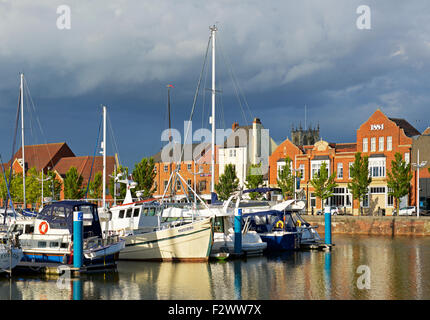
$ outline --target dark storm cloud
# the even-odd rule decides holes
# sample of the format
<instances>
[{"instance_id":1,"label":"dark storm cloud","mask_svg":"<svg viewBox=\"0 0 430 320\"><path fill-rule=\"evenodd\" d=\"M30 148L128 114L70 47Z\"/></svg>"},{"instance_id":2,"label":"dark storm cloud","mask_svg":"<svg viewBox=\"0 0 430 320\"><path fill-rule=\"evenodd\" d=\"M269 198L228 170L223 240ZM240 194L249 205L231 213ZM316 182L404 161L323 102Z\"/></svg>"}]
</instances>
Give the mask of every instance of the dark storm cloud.
<instances>
[{"instance_id":1,"label":"dark storm cloud","mask_svg":"<svg viewBox=\"0 0 430 320\"><path fill-rule=\"evenodd\" d=\"M277 142L288 136L292 124L304 123L304 105L307 105L307 123L320 124L322 138L335 142L355 141L355 130L379 107L389 116L405 118L422 131L429 123L425 114L429 107L428 85L430 47L429 4L425 1L406 2L402 1L331 1L220 1L214 2L204 1L44 1L41 5L28 1L0 1L0 78L1 152L9 156L16 108L20 71L24 71L43 126L47 142L67 141L76 154L93 154L102 103L107 105L119 151L114 149L111 142L110 153L118 151L128 166L156 152L162 147L161 133L166 126L166 84L171 83L175 86L172 92L172 114L175 126L182 132L183 121L188 119L209 35L208 25L218 23L217 82L223 94L218 96L217 123L228 128L235 119L244 124L258 116ZM210 74L205 74L193 127L208 126L209 95L206 90L210 85ZM71 7L71 30L58 30L56 26L57 8L61 3ZM356 28L357 7L364 4L371 7L371 30L360 30ZM239 106L231 73L235 76L250 108L241 100L243 112ZM204 110L202 93L206 94Z\"/></svg>"}]
</instances>

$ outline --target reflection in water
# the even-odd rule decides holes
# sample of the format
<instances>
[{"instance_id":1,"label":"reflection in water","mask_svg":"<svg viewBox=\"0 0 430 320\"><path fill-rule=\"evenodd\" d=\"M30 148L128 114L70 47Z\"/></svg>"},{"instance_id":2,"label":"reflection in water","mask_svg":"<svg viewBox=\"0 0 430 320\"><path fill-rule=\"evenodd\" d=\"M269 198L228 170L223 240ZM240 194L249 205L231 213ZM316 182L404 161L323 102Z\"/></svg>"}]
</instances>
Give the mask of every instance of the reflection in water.
<instances>
[{"instance_id":1,"label":"reflection in water","mask_svg":"<svg viewBox=\"0 0 430 320\"><path fill-rule=\"evenodd\" d=\"M11 281L6 275L0 275L0 300L85 299L124 300L157 299L184 299L188 300L209 299L223 300L258 299L406 299L430 299L430 238L357 236L336 235L333 240L336 245L331 252L311 251L283 253L232 261L201 263L167 262L119 262L117 271L83 276L79 279L58 278L27 276L14 274ZM371 284L370 289L359 289L356 282L361 274L356 272L359 266L367 266L370 271Z\"/></svg>"}]
</instances>

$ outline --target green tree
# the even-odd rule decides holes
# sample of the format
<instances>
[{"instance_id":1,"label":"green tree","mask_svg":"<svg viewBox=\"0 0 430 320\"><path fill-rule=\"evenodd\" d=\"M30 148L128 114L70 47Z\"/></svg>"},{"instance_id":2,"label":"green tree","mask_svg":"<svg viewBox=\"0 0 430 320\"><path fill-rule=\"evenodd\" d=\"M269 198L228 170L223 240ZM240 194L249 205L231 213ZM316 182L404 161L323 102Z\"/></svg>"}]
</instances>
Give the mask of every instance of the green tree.
<instances>
[{"instance_id":1,"label":"green tree","mask_svg":"<svg viewBox=\"0 0 430 320\"><path fill-rule=\"evenodd\" d=\"M320 168L319 172L315 173L313 177L310 181L310 183L314 189L315 196L321 199L321 204L322 208L326 199L330 198L333 194L334 188L338 186L335 182L336 172L333 172L329 177L328 172L327 163L323 162Z\"/></svg>"},{"instance_id":2,"label":"green tree","mask_svg":"<svg viewBox=\"0 0 430 320\"><path fill-rule=\"evenodd\" d=\"M43 174L44 183L43 185L44 197L50 197L54 200L59 200L62 186L62 182L58 179L56 174L54 171L48 170L47 172ZM42 179L42 174L40 171L40 175L39 178Z\"/></svg>"},{"instance_id":3,"label":"green tree","mask_svg":"<svg viewBox=\"0 0 430 320\"><path fill-rule=\"evenodd\" d=\"M128 177L128 167L125 167L120 165L112 174L110 179L109 180L109 192L113 198L115 194L120 199L124 199L126 195L127 188L126 184L120 183L118 184L120 188L116 188L114 177L119 174L122 173L123 175L119 178L120 180L125 179Z\"/></svg>"},{"instance_id":4,"label":"green tree","mask_svg":"<svg viewBox=\"0 0 430 320\"><path fill-rule=\"evenodd\" d=\"M277 181L278 187L281 188L281 191L284 199L288 199L290 197L294 196L294 191L295 177L291 169L292 160L288 156L285 160L285 165L282 170L278 172L278 176Z\"/></svg>"},{"instance_id":5,"label":"green tree","mask_svg":"<svg viewBox=\"0 0 430 320\"><path fill-rule=\"evenodd\" d=\"M82 199L85 191L82 187L83 178L78 172L76 168L72 166L68 171L66 174L64 181L64 195L65 199Z\"/></svg>"},{"instance_id":6,"label":"green tree","mask_svg":"<svg viewBox=\"0 0 430 320\"><path fill-rule=\"evenodd\" d=\"M246 181L245 184L248 189L253 189L261 187L263 184L263 175L261 172L261 163L259 164L251 165L248 170L248 173L246 177ZM261 197L260 193L256 192L252 192L248 194L252 200L255 200Z\"/></svg>"},{"instance_id":7,"label":"green tree","mask_svg":"<svg viewBox=\"0 0 430 320\"><path fill-rule=\"evenodd\" d=\"M391 165L391 172L387 172L388 177L387 182L387 186L391 189L388 193L389 195L394 197L396 201L396 209L397 215L399 212L400 198L401 198L409 193L411 186L411 181L413 176L411 171L411 167L410 163L406 163L402 158L401 154L397 152L395 155L395 160L392 160Z\"/></svg>"},{"instance_id":8,"label":"green tree","mask_svg":"<svg viewBox=\"0 0 430 320\"><path fill-rule=\"evenodd\" d=\"M103 176L102 172L97 172L94 177L95 178L91 181L90 181L88 189L88 197L91 199L98 199L102 198L103 190Z\"/></svg>"},{"instance_id":9,"label":"green tree","mask_svg":"<svg viewBox=\"0 0 430 320\"><path fill-rule=\"evenodd\" d=\"M143 158L140 162L136 164L134 169L132 172L133 179L137 184L135 191L143 191L143 197L151 197L155 191L154 184L154 180L156 176L155 165L154 160L152 157L148 158Z\"/></svg>"},{"instance_id":10,"label":"green tree","mask_svg":"<svg viewBox=\"0 0 430 320\"><path fill-rule=\"evenodd\" d=\"M36 168L32 167L27 171L26 178L26 203L32 204L41 203L41 182L38 180L39 176L38 172L37 172Z\"/></svg>"},{"instance_id":11,"label":"green tree","mask_svg":"<svg viewBox=\"0 0 430 320\"><path fill-rule=\"evenodd\" d=\"M219 177L219 183L214 185L215 191L216 191L218 195L220 200L226 200L230 197L232 193L238 189L239 181L239 180L236 175L235 166L232 164L227 164L224 169L224 173Z\"/></svg>"},{"instance_id":12,"label":"green tree","mask_svg":"<svg viewBox=\"0 0 430 320\"><path fill-rule=\"evenodd\" d=\"M351 178L352 179L351 183L348 183L348 187L354 199L358 200L358 210L360 214L360 203L368 193L368 187L371 183L372 179L369 174L368 165L368 156L361 157L361 153L357 152L355 155L355 160L349 169Z\"/></svg>"}]
</instances>

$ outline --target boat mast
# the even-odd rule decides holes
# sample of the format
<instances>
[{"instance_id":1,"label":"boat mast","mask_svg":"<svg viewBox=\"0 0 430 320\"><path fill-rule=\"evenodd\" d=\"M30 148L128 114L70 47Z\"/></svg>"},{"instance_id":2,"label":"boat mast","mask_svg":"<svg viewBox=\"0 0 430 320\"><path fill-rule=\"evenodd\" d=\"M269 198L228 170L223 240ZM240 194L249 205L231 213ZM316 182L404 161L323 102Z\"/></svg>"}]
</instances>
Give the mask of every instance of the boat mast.
<instances>
[{"instance_id":1,"label":"boat mast","mask_svg":"<svg viewBox=\"0 0 430 320\"><path fill-rule=\"evenodd\" d=\"M23 209L27 208L26 207L26 183L25 156L25 150L24 145L25 147L24 132L24 106L23 99L24 93L23 95L24 85L24 76L22 72L20 75L20 80L21 110L21 117L22 137L22 155L23 175Z\"/></svg>"},{"instance_id":2,"label":"boat mast","mask_svg":"<svg viewBox=\"0 0 430 320\"><path fill-rule=\"evenodd\" d=\"M210 26L212 41L212 114L211 118L212 132L211 155L211 193L215 192L214 191L215 179L215 129L216 131L215 122L215 93L216 95L215 88L215 36L217 29L214 24L211 28Z\"/></svg>"},{"instance_id":3,"label":"boat mast","mask_svg":"<svg viewBox=\"0 0 430 320\"><path fill-rule=\"evenodd\" d=\"M106 206L106 106L103 106L103 207L105 210Z\"/></svg>"}]
</instances>

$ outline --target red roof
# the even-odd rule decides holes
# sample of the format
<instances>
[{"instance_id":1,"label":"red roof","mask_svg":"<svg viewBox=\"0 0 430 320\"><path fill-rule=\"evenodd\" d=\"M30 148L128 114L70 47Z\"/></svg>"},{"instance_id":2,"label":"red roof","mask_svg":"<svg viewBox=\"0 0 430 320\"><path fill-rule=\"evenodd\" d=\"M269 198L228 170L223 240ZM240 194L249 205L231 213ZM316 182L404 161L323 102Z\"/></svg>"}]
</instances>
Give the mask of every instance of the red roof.
<instances>
[{"instance_id":1,"label":"red roof","mask_svg":"<svg viewBox=\"0 0 430 320\"><path fill-rule=\"evenodd\" d=\"M71 167L75 167L80 175L82 175L84 185L88 182L90 175L92 163L93 165L91 176L92 181L97 172L103 172L103 156L96 156L95 158L91 156L81 156L79 157L67 157L60 159L54 168L54 170L64 178L67 173ZM109 182L109 177L114 171L115 160L113 156L106 156L106 178ZM94 165L93 163L94 158Z\"/></svg>"},{"instance_id":2,"label":"red roof","mask_svg":"<svg viewBox=\"0 0 430 320\"><path fill-rule=\"evenodd\" d=\"M45 169L49 167L53 168L62 157L74 157L75 155L65 142L60 143L56 143L33 145L25 145L25 161L27 165L27 170L34 167L38 171ZM15 154L11 161L22 158L22 146ZM9 168L10 164L10 160L7 165Z\"/></svg>"}]
</instances>

